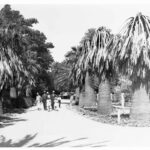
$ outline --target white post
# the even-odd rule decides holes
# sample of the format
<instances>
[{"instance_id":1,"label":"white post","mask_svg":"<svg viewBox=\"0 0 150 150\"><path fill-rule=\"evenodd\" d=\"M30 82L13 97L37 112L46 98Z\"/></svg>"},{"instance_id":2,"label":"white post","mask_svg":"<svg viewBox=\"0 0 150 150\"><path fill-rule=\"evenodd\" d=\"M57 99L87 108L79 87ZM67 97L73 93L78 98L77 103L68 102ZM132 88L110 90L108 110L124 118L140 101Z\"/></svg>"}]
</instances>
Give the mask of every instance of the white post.
<instances>
[{"instance_id":1,"label":"white post","mask_svg":"<svg viewBox=\"0 0 150 150\"><path fill-rule=\"evenodd\" d=\"M110 93L111 101L113 101L113 97L111 92L111 95Z\"/></svg>"},{"instance_id":2,"label":"white post","mask_svg":"<svg viewBox=\"0 0 150 150\"><path fill-rule=\"evenodd\" d=\"M121 105L123 109L124 107L125 100L124 97L124 93L121 93Z\"/></svg>"}]
</instances>

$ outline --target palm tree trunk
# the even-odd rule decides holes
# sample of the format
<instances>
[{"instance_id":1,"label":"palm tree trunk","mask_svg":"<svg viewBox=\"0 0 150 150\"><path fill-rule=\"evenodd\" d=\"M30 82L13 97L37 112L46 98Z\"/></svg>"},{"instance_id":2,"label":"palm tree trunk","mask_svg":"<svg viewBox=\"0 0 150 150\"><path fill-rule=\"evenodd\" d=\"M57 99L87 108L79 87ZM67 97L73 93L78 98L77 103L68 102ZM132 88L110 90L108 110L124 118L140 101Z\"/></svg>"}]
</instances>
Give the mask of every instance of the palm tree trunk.
<instances>
[{"instance_id":1,"label":"palm tree trunk","mask_svg":"<svg viewBox=\"0 0 150 150\"><path fill-rule=\"evenodd\" d=\"M112 111L112 104L110 94L110 84L108 80L104 80L106 81L102 81L99 86L99 90L98 101L98 113L104 115L109 115Z\"/></svg>"},{"instance_id":2,"label":"palm tree trunk","mask_svg":"<svg viewBox=\"0 0 150 150\"><path fill-rule=\"evenodd\" d=\"M0 99L0 115L4 113L3 112L2 101Z\"/></svg>"},{"instance_id":3,"label":"palm tree trunk","mask_svg":"<svg viewBox=\"0 0 150 150\"><path fill-rule=\"evenodd\" d=\"M90 82L90 77L88 72L86 73L85 84L85 94L86 98L84 104L85 108L86 107L96 106L96 94L93 88L91 87Z\"/></svg>"},{"instance_id":4,"label":"palm tree trunk","mask_svg":"<svg viewBox=\"0 0 150 150\"><path fill-rule=\"evenodd\" d=\"M84 89L82 89L79 95L79 107L84 107L85 106L85 102L86 98Z\"/></svg>"},{"instance_id":5,"label":"palm tree trunk","mask_svg":"<svg viewBox=\"0 0 150 150\"><path fill-rule=\"evenodd\" d=\"M11 101L13 108L16 108L17 106L17 93L16 86L15 88L14 86L10 88L10 95Z\"/></svg>"},{"instance_id":6,"label":"palm tree trunk","mask_svg":"<svg viewBox=\"0 0 150 150\"><path fill-rule=\"evenodd\" d=\"M139 89L134 92L132 104L131 111L131 115L130 115L132 119L138 121L142 122L143 121L145 122L150 120L150 102L148 93L147 93L145 88L141 86Z\"/></svg>"},{"instance_id":7,"label":"palm tree trunk","mask_svg":"<svg viewBox=\"0 0 150 150\"><path fill-rule=\"evenodd\" d=\"M75 100L78 101L79 99L79 93L80 95L79 90L79 86L77 89L76 87L75 93L76 95Z\"/></svg>"},{"instance_id":8,"label":"palm tree trunk","mask_svg":"<svg viewBox=\"0 0 150 150\"><path fill-rule=\"evenodd\" d=\"M31 90L29 85L27 85L26 88L26 97L30 97L30 92Z\"/></svg>"},{"instance_id":9,"label":"palm tree trunk","mask_svg":"<svg viewBox=\"0 0 150 150\"><path fill-rule=\"evenodd\" d=\"M16 89L15 87L11 87L10 90L10 97L13 98L17 98L17 94Z\"/></svg>"}]
</instances>

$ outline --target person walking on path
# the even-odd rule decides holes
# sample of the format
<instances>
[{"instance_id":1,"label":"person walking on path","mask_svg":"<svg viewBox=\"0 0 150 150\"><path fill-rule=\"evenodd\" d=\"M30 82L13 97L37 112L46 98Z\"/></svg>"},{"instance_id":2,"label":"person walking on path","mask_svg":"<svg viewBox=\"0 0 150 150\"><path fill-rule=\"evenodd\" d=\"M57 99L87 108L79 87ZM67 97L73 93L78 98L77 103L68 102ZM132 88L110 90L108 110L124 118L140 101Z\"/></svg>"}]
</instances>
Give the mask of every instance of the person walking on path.
<instances>
[{"instance_id":1,"label":"person walking on path","mask_svg":"<svg viewBox=\"0 0 150 150\"><path fill-rule=\"evenodd\" d=\"M49 92L47 92L47 110L50 111L51 105L51 101Z\"/></svg>"},{"instance_id":2,"label":"person walking on path","mask_svg":"<svg viewBox=\"0 0 150 150\"><path fill-rule=\"evenodd\" d=\"M41 104L42 98L39 93L37 93L36 100L37 109L40 110L41 110Z\"/></svg>"},{"instance_id":3,"label":"person walking on path","mask_svg":"<svg viewBox=\"0 0 150 150\"><path fill-rule=\"evenodd\" d=\"M51 106L53 111L54 109L54 105L55 101L54 103L55 99L55 97L54 90L51 95Z\"/></svg>"},{"instance_id":4,"label":"person walking on path","mask_svg":"<svg viewBox=\"0 0 150 150\"><path fill-rule=\"evenodd\" d=\"M57 99L58 101L59 108L61 108L61 96L59 95Z\"/></svg>"},{"instance_id":5,"label":"person walking on path","mask_svg":"<svg viewBox=\"0 0 150 150\"><path fill-rule=\"evenodd\" d=\"M44 110L47 110L47 95L45 90L42 96L42 99Z\"/></svg>"}]
</instances>

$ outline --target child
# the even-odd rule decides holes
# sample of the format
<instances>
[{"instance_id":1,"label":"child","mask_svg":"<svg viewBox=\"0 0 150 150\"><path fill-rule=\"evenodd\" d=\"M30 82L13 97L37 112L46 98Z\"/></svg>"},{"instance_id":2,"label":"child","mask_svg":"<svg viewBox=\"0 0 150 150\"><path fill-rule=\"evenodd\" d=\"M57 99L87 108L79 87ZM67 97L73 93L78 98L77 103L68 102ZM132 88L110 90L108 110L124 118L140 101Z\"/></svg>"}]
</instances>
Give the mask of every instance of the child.
<instances>
[{"instance_id":1,"label":"child","mask_svg":"<svg viewBox=\"0 0 150 150\"><path fill-rule=\"evenodd\" d=\"M50 95L47 91L47 110L50 111L51 106L51 102Z\"/></svg>"}]
</instances>

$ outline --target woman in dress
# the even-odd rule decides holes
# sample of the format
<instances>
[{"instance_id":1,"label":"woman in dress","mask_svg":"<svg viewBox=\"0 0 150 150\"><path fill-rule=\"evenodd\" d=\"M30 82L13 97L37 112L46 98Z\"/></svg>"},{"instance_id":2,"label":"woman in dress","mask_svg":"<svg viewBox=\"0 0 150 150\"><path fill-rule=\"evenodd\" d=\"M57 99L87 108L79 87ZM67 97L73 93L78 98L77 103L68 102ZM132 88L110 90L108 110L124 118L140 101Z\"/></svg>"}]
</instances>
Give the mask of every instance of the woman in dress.
<instances>
[{"instance_id":1,"label":"woman in dress","mask_svg":"<svg viewBox=\"0 0 150 150\"><path fill-rule=\"evenodd\" d=\"M40 110L41 110L41 106L42 104L41 101L42 103L42 98L39 93L37 93L36 100L37 109Z\"/></svg>"}]
</instances>

